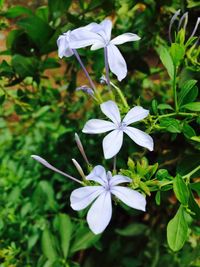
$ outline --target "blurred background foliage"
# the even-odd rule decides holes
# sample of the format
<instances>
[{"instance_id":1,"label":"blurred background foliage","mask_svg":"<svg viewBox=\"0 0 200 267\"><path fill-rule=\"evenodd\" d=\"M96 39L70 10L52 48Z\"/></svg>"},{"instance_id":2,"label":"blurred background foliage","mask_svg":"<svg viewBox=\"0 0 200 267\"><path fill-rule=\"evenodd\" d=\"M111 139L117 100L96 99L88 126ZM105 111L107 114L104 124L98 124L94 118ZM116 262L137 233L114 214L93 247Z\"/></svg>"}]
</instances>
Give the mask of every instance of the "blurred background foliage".
<instances>
[{"instance_id":1,"label":"blurred background foliage","mask_svg":"<svg viewBox=\"0 0 200 267\"><path fill-rule=\"evenodd\" d=\"M129 73L120 85L125 94L130 105L139 104L151 110L151 114L164 114L173 103L173 96L169 79L159 57L159 45L168 45L168 30L170 19L176 10L189 11L189 20L186 34L190 35L195 25L199 8L199 1L191 0L136 1L128 0L111 0L73 1L69 0L29 1L0 1L0 42L1 46L0 57L0 219L0 266L5 267L31 266L44 267L81 266L86 267L101 266L130 267L149 266L153 267L166 265L176 267L200 266L199 251L199 237L200 231L197 218L200 218L198 205L199 179L196 173L193 187L195 200L191 198L192 205L196 211L196 223L189 214L186 219L189 226L189 234L182 250L175 252L169 249L166 239L166 226L177 210L178 203L172 192L168 192L169 186L162 194L151 192L146 188L148 206L145 215L120 205L114 212L111 224L101 237L93 235L89 230L84 218L85 212L74 213L69 206L69 198L71 191L76 185L67 179L44 168L30 158L30 154L39 154L58 168L78 178L78 174L70 159L75 158L86 168L74 140L74 132L79 133L88 156L93 165L103 162L109 169L113 162L104 162L101 146L101 136L84 136L81 132L84 124L89 118L100 116L99 108L82 92L75 92L76 87L88 83L74 57L58 60L56 41L61 33L87 24L94 21L99 22L109 16L114 23L113 36L126 32L134 32L143 38L138 42L125 44L120 48L127 62ZM118 159L118 168L127 169L127 160L130 155L128 166L130 170L137 160L136 175L146 175L145 170L152 171L152 176L158 179L169 179L178 173L185 175L200 164L199 117L195 120L188 116L185 120L174 119L160 121L160 126L152 131L156 146L154 153L143 153L140 149L127 139ZM88 68L99 90L103 92L103 86L99 81L104 69L103 50L93 51L81 49L80 55ZM195 51L186 54L180 73L178 82L181 87L186 80L197 80L200 67L197 58L199 52ZM184 96L183 105L198 100L198 89L192 89L196 82L191 87L192 91Z\"/></svg>"}]
</instances>

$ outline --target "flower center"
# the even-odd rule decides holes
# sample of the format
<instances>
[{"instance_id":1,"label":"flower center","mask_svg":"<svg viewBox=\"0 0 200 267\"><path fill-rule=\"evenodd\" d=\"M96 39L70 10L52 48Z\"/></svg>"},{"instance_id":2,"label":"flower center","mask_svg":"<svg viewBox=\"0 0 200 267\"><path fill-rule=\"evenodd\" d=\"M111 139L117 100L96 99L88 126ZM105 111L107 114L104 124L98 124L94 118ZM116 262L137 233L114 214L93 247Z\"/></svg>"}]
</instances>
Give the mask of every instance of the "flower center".
<instances>
[{"instance_id":1,"label":"flower center","mask_svg":"<svg viewBox=\"0 0 200 267\"><path fill-rule=\"evenodd\" d=\"M122 122L121 122L118 127L118 129L122 131L127 127L126 123Z\"/></svg>"},{"instance_id":2,"label":"flower center","mask_svg":"<svg viewBox=\"0 0 200 267\"><path fill-rule=\"evenodd\" d=\"M104 186L104 187L106 191L110 191L110 185L108 184Z\"/></svg>"}]
</instances>

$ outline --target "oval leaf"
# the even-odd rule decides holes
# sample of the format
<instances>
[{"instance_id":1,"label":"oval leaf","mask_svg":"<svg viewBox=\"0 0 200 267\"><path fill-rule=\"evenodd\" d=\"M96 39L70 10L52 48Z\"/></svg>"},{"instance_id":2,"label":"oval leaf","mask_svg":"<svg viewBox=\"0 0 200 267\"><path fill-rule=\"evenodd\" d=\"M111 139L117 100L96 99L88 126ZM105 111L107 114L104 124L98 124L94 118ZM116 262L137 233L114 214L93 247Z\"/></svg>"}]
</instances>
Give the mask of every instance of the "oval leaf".
<instances>
[{"instance_id":1,"label":"oval leaf","mask_svg":"<svg viewBox=\"0 0 200 267\"><path fill-rule=\"evenodd\" d=\"M187 223L185 219L184 213L184 209L181 205L180 207L173 219L170 220L167 226L167 241L170 248L175 252L180 250L183 246L187 238L188 227Z\"/></svg>"},{"instance_id":2,"label":"oval leaf","mask_svg":"<svg viewBox=\"0 0 200 267\"><path fill-rule=\"evenodd\" d=\"M53 236L50 231L49 231L47 227L43 232L42 237L42 241L41 239L42 245L42 249L43 253L47 258L48 259L52 262L54 262L58 256L55 248L55 242Z\"/></svg>"},{"instance_id":3,"label":"oval leaf","mask_svg":"<svg viewBox=\"0 0 200 267\"><path fill-rule=\"evenodd\" d=\"M180 175L177 175L174 180L173 183L173 189L175 194L177 198L180 202L181 204L186 205L188 204L189 194L188 188L183 179Z\"/></svg>"},{"instance_id":4,"label":"oval leaf","mask_svg":"<svg viewBox=\"0 0 200 267\"><path fill-rule=\"evenodd\" d=\"M194 103L189 103L184 105L183 107L191 111L198 111L196 112L200 111L200 102L192 102Z\"/></svg>"},{"instance_id":5,"label":"oval leaf","mask_svg":"<svg viewBox=\"0 0 200 267\"><path fill-rule=\"evenodd\" d=\"M61 246L64 257L66 259L68 254L69 246L71 237L72 229L72 224L69 216L65 214L60 214L58 215L59 227L59 233L61 242Z\"/></svg>"},{"instance_id":6,"label":"oval leaf","mask_svg":"<svg viewBox=\"0 0 200 267\"><path fill-rule=\"evenodd\" d=\"M163 46L160 46L158 49L158 54L159 52L160 59L165 67L166 67L168 73L171 79L173 79L174 71L174 67L172 59L170 54L167 48Z\"/></svg>"},{"instance_id":7,"label":"oval leaf","mask_svg":"<svg viewBox=\"0 0 200 267\"><path fill-rule=\"evenodd\" d=\"M197 82L197 80L187 80L187 81L183 83L180 93L178 95L178 103L180 107L182 103L183 102L187 95L190 91L195 85Z\"/></svg>"}]
</instances>

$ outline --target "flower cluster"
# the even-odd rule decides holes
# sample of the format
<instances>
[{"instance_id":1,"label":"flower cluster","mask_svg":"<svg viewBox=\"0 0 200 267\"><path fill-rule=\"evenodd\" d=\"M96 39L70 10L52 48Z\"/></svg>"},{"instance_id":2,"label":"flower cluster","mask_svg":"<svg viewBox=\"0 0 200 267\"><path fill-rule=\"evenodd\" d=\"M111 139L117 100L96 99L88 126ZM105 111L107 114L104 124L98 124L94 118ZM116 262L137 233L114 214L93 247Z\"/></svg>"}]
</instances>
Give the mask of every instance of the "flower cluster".
<instances>
[{"instance_id":1,"label":"flower cluster","mask_svg":"<svg viewBox=\"0 0 200 267\"><path fill-rule=\"evenodd\" d=\"M33 154L32 157L46 167L81 184L83 186L75 190L71 193L70 200L72 209L77 210L82 210L91 205L87 215L87 221L90 228L95 234L99 234L103 232L111 220L112 210L112 205L111 200L113 196L132 208L145 211L146 205L146 200L144 195L132 189L131 186L122 186L127 183L131 185L133 179L119 174L112 175L110 171L106 172L103 166L99 165L93 168L89 175L85 176L79 164L73 158L73 161L84 181L79 180L66 173L61 171L54 167L41 157ZM127 65L117 46L126 42L135 41L141 39L138 35L131 33L125 33L111 40L111 36L112 22L108 18L99 24L95 23L70 31L61 35L57 41L59 58L75 55L83 69L88 79L93 90L85 86L81 86L76 90L81 90L94 97L93 91L96 91L95 86L86 69L82 62L80 57L76 49L91 46L91 50L95 50L100 48L104 48L106 75L106 80L107 84L111 84L109 77L109 69L115 74L120 82L127 74ZM91 119L85 125L82 131L88 134L99 134L111 131L103 140L103 150L105 159L109 159L115 157L119 152L122 146L124 133L130 137L136 144L145 148L151 151L153 150L153 139L146 133L130 125L144 119L149 115L149 111L140 106L136 106L130 109L122 120L119 109L117 105L114 101L110 100L105 102L100 103L101 110L110 121L99 119ZM75 137L78 147L86 162L89 166L89 163L78 135L76 133Z\"/></svg>"},{"instance_id":2,"label":"flower cluster","mask_svg":"<svg viewBox=\"0 0 200 267\"><path fill-rule=\"evenodd\" d=\"M69 57L76 53L75 49L91 46L91 50L96 50L101 48L105 48L108 60L108 64L111 71L113 73L117 76L118 80L120 81L126 77L127 73L127 66L125 61L120 51L116 46L125 43L125 42L136 41L140 39L138 35L131 33L125 33L111 40L112 22L108 19L106 19L99 24L92 23L84 27L79 28L72 31L65 33L58 38L57 44L59 49L58 52L60 58L64 57Z\"/></svg>"}]
</instances>

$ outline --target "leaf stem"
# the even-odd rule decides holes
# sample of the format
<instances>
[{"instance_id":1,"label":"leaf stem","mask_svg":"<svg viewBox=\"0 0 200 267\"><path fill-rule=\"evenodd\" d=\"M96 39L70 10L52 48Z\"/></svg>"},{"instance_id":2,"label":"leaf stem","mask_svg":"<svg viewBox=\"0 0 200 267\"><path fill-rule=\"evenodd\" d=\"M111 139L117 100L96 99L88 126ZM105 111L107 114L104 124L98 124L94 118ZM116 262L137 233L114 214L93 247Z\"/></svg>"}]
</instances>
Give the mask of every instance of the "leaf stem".
<instances>
[{"instance_id":1,"label":"leaf stem","mask_svg":"<svg viewBox=\"0 0 200 267\"><path fill-rule=\"evenodd\" d=\"M121 89L111 82L110 81L111 86L115 88L117 92L120 97L122 102L126 108L129 108L129 106L126 100L126 99L123 94L121 90Z\"/></svg>"},{"instance_id":2,"label":"leaf stem","mask_svg":"<svg viewBox=\"0 0 200 267\"><path fill-rule=\"evenodd\" d=\"M173 112L173 113L161 115L156 116L157 118L156 117L153 123L150 128L149 127L148 133L151 133L152 130L158 121L159 119L167 117L180 116L186 117L188 116L197 117L198 115L197 113L193 113L179 112ZM152 117L154 117L153 115Z\"/></svg>"},{"instance_id":3,"label":"leaf stem","mask_svg":"<svg viewBox=\"0 0 200 267\"><path fill-rule=\"evenodd\" d=\"M182 177L185 179L186 178L189 178L195 173L199 170L200 170L200 165L198 166L190 172Z\"/></svg>"},{"instance_id":4,"label":"leaf stem","mask_svg":"<svg viewBox=\"0 0 200 267\"><path fill-rule=\"evenodd\" d=\"M174 97L175 107L175 111L178 112L178 106L177 95L176 80L176 67L174 64L174 68L173 83L173 91Z\"/></svg>"}]
</instances>

